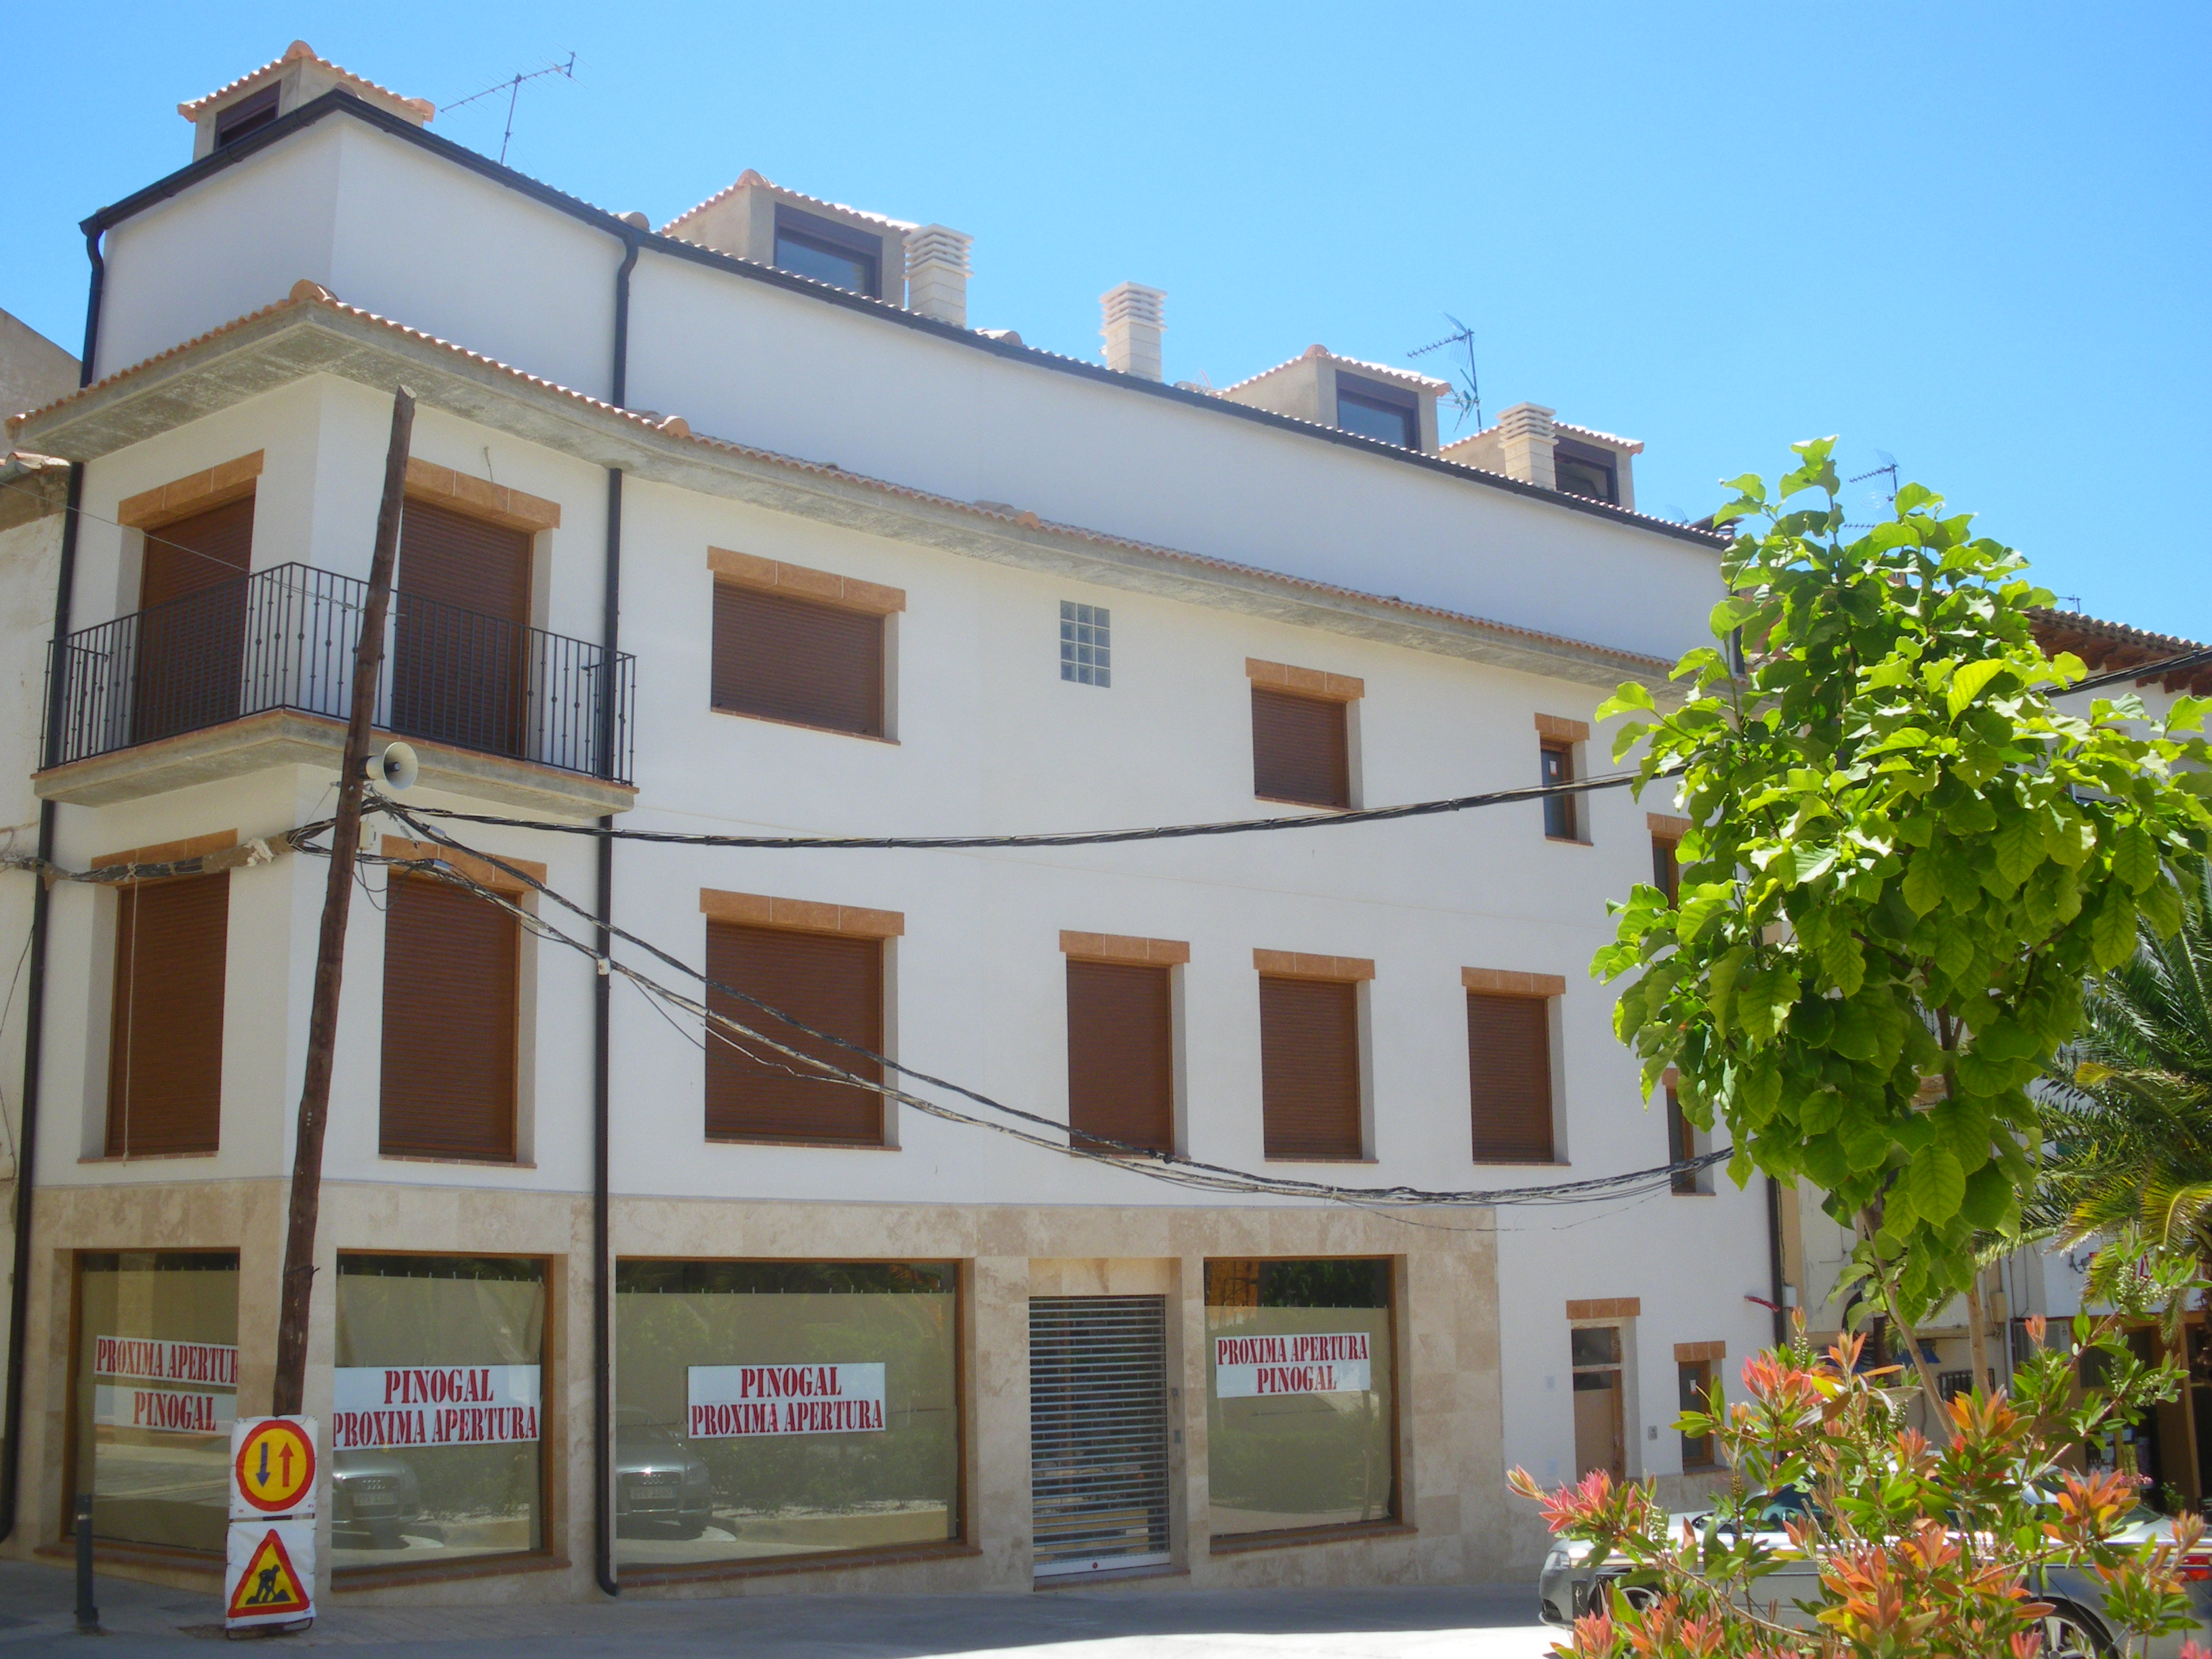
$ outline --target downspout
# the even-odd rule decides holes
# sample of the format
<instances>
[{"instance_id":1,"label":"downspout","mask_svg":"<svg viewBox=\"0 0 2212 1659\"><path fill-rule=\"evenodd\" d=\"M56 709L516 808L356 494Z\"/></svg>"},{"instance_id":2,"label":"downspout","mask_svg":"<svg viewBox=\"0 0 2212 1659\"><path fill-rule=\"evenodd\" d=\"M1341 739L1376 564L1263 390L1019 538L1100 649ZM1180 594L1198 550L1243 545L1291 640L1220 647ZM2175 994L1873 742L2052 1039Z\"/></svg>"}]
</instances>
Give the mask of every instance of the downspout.
<instances>
[{"instance_id":1,"label":"downspout","mask_svg":"<svg viewBox=\"0 0 2212 1659\"><path fill-rule=\"evenodd\" d=\"M614 1530L612 1470L612 1332L613 1294L610 1206L611 975L602 969L594 984L593 1176L592 1208L593 1291L595 1575L599 1589L610 1597L620 1594L613 1558ZM609 779L617 775L617 666L623 475L619 467L608 468L602 631L602 670L597 738L600 774ZM642 245L634 231L624 235L626 252L616 276L610 402L625 407L630 279ZM603 963L611 952L613 836L596 837L596 948ZM600 817L601 829L612 829L611 814Z\"/></svg>"},{"instance_id":2,"label":"downspout","mask_svg":"<svg viewBox=\"0 0 2212 1659\"><path fill-rule=\"evenodd\" d=\"M0 1541L13 1536L19 1519L24 1391L27 1370L28 1301L33 1257L31 1246L42 1049L45 976L51 905L50 888L41 878L34 894L27 962L21 1123L17 1141L5 1400L0 1420L5 1450L0 1452ZM84 472L82 463L72 463L68 474L48 672L42 766L56 764L65 678L57 672L59 643L68 636ZM93 377L104 283L104 264L97 230L86 233L91 269L79 386L89 385ZM46 799L40 805L38 854L42 863L52 861L55 850L58 805Z\"/></svg>"},{"instance_id":3,"label":"downspout","mask_svg":"<svg viewBox=\"0 0 2212 1659\"><path fill-rule=\"evenodd\" d=\"M1789 1315L1784 1304L1785 1289L1780 1209L1780 1187L1775 1177L1769 1176L1766 1181L1766 1211L1773 1342L1776 1348L1785 1346L1790 1339Z\"/></svg>"}]
</instances>

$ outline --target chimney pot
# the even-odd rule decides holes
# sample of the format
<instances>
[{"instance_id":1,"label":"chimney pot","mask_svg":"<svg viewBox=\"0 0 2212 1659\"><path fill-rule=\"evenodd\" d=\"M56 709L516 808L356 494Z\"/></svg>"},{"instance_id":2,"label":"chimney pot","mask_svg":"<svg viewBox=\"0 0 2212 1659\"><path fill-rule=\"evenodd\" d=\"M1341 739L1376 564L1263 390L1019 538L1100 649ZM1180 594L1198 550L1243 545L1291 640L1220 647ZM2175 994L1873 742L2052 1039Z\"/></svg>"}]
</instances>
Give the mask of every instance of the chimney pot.
<instances>
[{"instance_id":1,"label":"chimney pot","mask_svg":"<svg viewBox=\"0 0 2212 1659\"><path fill-rule=\"evenodd\" d=\"M1163 379L1164 291L1127 281L1102 295L1105 360L1111 369L1157 381Z\"/></svg>"},{"instance_id":2,"label":"chimney pot","mask_svg":"<svg viewBox=\"0 0 2212 1659\"><path fill-rule=\"evenodd\" d=\"M962 328L967 327L967 287L970 271L969 255L973 238L934 222L908 234L906 240L906 270L908 310Z\"/></svg>"},{"instance_id":3,"label":"chimney pot","mask_svg":"<svg viewBox=\"0 0 2212 1659\"><path fill-rule=\"evenodd\" d=\"M1502 469L1509 477L1556 489L1554 410L1530 403L1522 403L1505 410L1498 417L1497 427Z\"/></svg>"}]
</instances>

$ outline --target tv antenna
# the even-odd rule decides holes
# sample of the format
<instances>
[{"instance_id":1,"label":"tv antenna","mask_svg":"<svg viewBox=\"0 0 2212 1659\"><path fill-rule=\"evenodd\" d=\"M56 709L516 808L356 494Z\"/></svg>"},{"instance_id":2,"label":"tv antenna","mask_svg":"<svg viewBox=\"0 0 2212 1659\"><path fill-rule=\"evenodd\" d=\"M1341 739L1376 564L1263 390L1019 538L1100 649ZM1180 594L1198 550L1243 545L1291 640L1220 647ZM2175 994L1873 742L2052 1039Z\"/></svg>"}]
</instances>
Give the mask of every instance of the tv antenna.
<instances>
[{"instance_id":1,"label":"tv antenna","mask_svg":"<svg viewBox=\"0 0 2212 1659\"><path fill-rule=\"evenodd\" d=\"M1899 486L1899 464L1889 452L1877 448L1873 453L1880 464L1875 468L1845 480L1846 483L1855 483L1873 478L1886 476L1888 481L1888 489L1884 499L1886 504L1893 502ZM1869 492L1869 499L1875 492Z\"/></svg>"},{"instance_id":2,"label":"tv antenna","mask_svg":"<svg viewBox=\"0 0 2212 1659\"><path fill-rule=\"evenodd\" d=\"M1456 365L1459 378L1447 400L1455 411L1455 431L1471 412L1479 431L1482 428L1483 421L1472 329L1455 317L1445 313L1446 320L1453 325L1454 333L1407 354L1409 359L1456 347L1463 362Z\"/></svg>"},{"instance_id":3,"label":"tv antenna","mask_svg":"<svg viewBox=\"0 0 2212 1659\"><path fill-rule=\"evenodd\" d=\"M509 90L510 101L498 160L503 166L511 137L520 88L525 82L544 76L557 75L573 81L575 54L571 51L565 63L550 64L535 70L518 73L509 78L443 106L440 113L446 113L491 95L502 89Z\"/></svg>"}]
</instances>

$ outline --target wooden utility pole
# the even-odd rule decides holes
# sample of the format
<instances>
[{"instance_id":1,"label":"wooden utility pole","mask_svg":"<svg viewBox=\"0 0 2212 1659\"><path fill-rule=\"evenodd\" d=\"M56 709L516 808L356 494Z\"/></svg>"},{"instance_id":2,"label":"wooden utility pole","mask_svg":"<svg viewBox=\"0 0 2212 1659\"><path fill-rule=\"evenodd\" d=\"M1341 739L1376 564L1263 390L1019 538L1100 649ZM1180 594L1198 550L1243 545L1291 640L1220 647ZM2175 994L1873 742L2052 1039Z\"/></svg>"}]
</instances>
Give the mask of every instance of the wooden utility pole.
<instances>
[{"instance_id":1,"label":"wooden utility pole","mask_svg":"<svg viewBox=\"0 0 2212 1659\"><path fill-rule=\"evenodd\" d=\"M303 1084L297 1119L295 1157L281 1293L272 1411L275 1415L295 1415L302 1410L310 1307L324 1146L342 977L343 946L360 837L366 772L393 569L396 562L415 398L404 386L396 389L382 497L376 526L369 583L355 661L350 711L344 746L314 981Z\"/></svg>"}]
</instances>

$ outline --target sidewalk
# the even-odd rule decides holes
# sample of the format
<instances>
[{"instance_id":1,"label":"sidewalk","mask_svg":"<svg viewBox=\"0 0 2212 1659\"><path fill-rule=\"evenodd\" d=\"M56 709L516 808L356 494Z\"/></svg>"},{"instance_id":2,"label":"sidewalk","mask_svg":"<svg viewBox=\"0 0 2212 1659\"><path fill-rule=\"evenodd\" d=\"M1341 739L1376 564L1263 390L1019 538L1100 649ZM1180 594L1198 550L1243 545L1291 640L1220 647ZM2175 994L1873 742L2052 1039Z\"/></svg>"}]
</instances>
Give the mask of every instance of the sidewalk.
<instances>
[{"instance_id":1,"label":"sidewalk","mask_svg":"<svg viewBox=\"0 0 2212 1659\"><path fill-rule=\"evenodd\" d=\"M719 1600L466 1609L336 1608L305 1636L240 1650L270 1656L300 1647L347 1647L398 1656L434 1656L464 1650L470 1659L557 1654L563 1657L744 1654L747 1659L960 1659L963 1656L1043 1656L1064 1659L1542 1659L1556 1635L1534 1622L1533 1588L1516 1585L1455 1588L1160 1593L1065 1590L1030 1595L836 1597L779 1595ZM90 1649L73 1632L74 1581L67 1569L0 1561L0 1659L68 1652L122 1659L141 1655L208 1655L221 1634L214 1598L106 1577L96 1583L105 1638Z\"/></svg>"}]
</instances>

